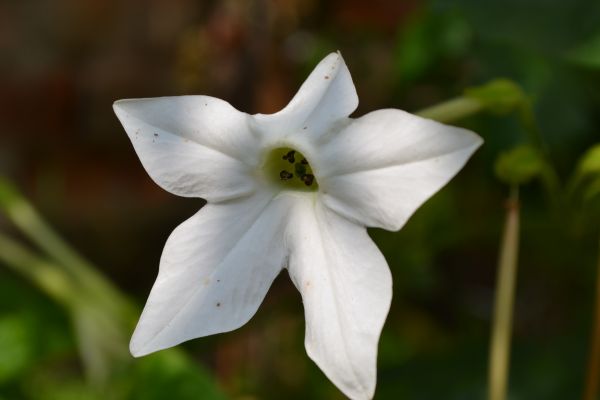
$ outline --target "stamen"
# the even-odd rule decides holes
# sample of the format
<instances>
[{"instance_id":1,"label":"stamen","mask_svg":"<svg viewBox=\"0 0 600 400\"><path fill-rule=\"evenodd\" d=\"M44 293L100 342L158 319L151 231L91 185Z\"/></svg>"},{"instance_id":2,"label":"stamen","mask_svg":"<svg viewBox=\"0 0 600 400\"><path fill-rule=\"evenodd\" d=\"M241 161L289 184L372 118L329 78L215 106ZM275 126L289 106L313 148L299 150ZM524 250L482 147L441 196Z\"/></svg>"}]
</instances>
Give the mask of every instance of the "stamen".
<instances>
[{"instance_id":1,"label":"stamen","mask_svg":"<svg viewBox=\"0 0 600 400\"><path fill-rule=\"evenodd\" d=\"M291 173L285 170L282 170L279 175L281 180L286 181L293 178L294 175Z\"/></svg>"},{"instance_id":2,"label":"stamen","mask_svg":"<svg viewBox=\"0 0 600 400\"><path fill-rule=\"evenodd\" d=\"M310 186L313 184L314 180L314 175L310 174L306 174L300 177L300 179L304 182L306 186Z\"/></svg>"},{"instance_id":3,"label":"stamen","mask_svg":"<svg viewBox=\"0 0 600 400\"><path fill-rule=\"evenodd\" d=\"M305 156L300 152L289 147L274 148L267 154L263 162L262 168L266 176L270 181L284 190L311 191L317 191L319 187L317 179L309 162Z\"/></svg>"},{"instance_id":4,"label":"stamen","mask_svg":"<svg viewBox=\"0 0 600 400\"><path fill-rule=\"evenodd\" d=\"M282 157L283 159L288 161L293 164L295 161L295 156L294 158L295 152L295 150L292 150L290 151Z\"/></svg>"}]
</instances>

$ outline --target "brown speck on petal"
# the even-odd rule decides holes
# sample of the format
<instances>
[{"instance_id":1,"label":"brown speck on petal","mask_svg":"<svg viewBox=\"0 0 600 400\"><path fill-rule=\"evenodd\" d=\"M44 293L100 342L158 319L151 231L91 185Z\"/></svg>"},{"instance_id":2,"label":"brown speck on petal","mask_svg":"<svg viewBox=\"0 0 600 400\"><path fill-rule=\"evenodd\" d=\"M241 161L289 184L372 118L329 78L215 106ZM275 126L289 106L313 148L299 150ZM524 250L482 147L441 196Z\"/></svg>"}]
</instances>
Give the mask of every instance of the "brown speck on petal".
<instances>
[{"instance_id":1,"label":"brown speck on petal","mask_svg":"<svg viewBox=\"0 0 600 400\"><path fill-rule=\"evenodd\" d=\"M327 79L331 78L327 75L323 78Z\"/></svg>"}]
</instances>

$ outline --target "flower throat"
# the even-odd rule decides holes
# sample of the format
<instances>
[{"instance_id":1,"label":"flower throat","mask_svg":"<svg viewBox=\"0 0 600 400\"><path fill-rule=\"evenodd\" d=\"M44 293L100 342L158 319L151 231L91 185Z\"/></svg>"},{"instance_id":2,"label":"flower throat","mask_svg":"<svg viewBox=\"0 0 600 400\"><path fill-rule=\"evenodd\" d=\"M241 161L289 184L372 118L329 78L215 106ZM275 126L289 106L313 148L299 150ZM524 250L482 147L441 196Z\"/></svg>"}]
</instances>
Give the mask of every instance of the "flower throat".
<instances>
[{"instance_id":1,"label":"flower throat","mask_svg":"<svg viewBox=\"0 0 600 400\"><path fill-rule=\"evenodd\" d=\"M274 149L268 154L263 165L264 171L268 179L277 185L285 189L305 191L318 191L318 184L308 161L303 154L296 150L290 148L284 147Z\"/></svg>"}]
</instances>

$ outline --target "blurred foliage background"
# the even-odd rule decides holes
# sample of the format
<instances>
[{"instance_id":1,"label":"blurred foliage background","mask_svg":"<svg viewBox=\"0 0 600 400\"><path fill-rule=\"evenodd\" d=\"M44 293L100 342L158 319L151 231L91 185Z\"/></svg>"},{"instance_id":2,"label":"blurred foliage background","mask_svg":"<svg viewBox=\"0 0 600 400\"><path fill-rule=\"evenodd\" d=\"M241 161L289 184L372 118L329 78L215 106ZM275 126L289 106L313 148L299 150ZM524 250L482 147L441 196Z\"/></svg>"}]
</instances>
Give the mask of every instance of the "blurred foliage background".
<instances>
[{"instance_id":1,"label":"blurred foliage background","mask_svg":"<svg viewBox=\"0 0 600 400\"><path fill-rule=\"evenodd\" d=\"M600 166L583 177L577 166L586 150L600 142L600 2L593 0L470 1L250 0L246 1L158 0L97 1L93 0L0 1L0 175L7 179L0 188L0 302L0 399L337 399L344 398L307 357L303 348L304 320L300 297L286 275L279 276L255 318L235 332L205 338L141 359L131 359L125 347L141 307L156 275L162 246L172 229L196 211L203 201L173 197L156 186L145 173L111 108L115 99L203 93L221 98L248 112L274 112L286 104L311 69L327 53L340 49L352 74L361 102L355 116L388 106L415 111L460 95L467 89L503 76L518 84L530 100L534 118L525 118L517 112L485 112L454 122L478 132L487 141L459 176L418 211L400 233L370 230L393 270L395 292L392 308L381 339L377 399L479 399L485 396L489 338L500 237L509 189L494 173L497 160L516 147L531 143L532 124L538 134L535 145L553 172L554 185L536 178L521 186L522 228L510 379L510 399L574 399L583 391L592 324L599 223ZM90 262L68 252L43 247L56 238L30 209L11 185L15 186L61 236ZM71 267L65 283L52 275Z\"/></svg>"}]
</instances>

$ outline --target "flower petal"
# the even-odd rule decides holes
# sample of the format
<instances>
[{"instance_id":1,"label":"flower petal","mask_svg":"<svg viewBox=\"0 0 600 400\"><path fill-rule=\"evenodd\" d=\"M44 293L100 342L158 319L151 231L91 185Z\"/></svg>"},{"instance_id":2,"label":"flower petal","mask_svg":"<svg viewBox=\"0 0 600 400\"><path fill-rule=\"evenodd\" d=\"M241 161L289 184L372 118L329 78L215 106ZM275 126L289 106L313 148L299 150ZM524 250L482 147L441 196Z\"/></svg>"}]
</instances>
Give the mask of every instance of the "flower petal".
<instances>
[{"instance_id":1,"label":"flower petal","mask_svg":"<svg viewBox=\"0 0 600 400\"><path fill-rule=\"evenodd\" d=\"M250 193L254 190L253 179L249 178L250 165L256 165L258 155L257 142L250 132L247 122L248 115L238 111L226 102L215 98L204 96L182 96L144 99L121 100L114 103L114 110L129 136L144 167L155 182L164 189L180 196L205 198L209 201L221 201L239 197Z\"/></svg>"},{"instance_id":2,"label":"flower petal","mask_svg":"<svg viewBox=\"0 0 600 400\"><path fill-rule=\"evenodd\" d=\"M321 148L319 160L312 162L313 170L318 171L319 184L324 194L323 198L326 205L340 214L364 225L394 230L400 229L417 208L442 187L461 169L472 154L483 142L479 136L464 129L448 126L398 110L378 110L357 119Z\"/></svg>"},{"instance_id":3,"label":"flower petal","mask_svg":"<svg viewBox=\"0 0 600 400\"><path fill-rule=\"evenodd\" d=\"M308 354L335 385L352 399L371 399L374 393L376 381L376 365L378 340L390 306L392 291L391 275L385 259L367 234L366 229L343 218L314 201L296 202L287 232L290 251L289 272L294 283L301 293L305 310L306 324L305 346Z\"/></svg>"},{"instance_id":4,"label":"flower petal","mask_svg":"<svg viewBox=\"0 0 600 400\"><path fill-rule=\"evenodd\" d=\"M358 104L358 97L348 69L340 53L330 53L315 68L286 107L275 114L254 114L255 129L271 140L283 140L298 135L309 136L316 139L330 131L333 124L337 121L349 116L356 108Z\"/></svg>"},{"instance_id":5,"label":"flower petal","mask_svg":"<svg viewBox=\"0 0 600 400\"><path fill-rule=\"evenodd\" d=\"M140 356L175 345L190 339L233 330L245 324L255 313L272 282L283 267L285 255L281 238L285 221L285 202L271 195L259 194L228 203L208 204L195 215L177 227L168 239L161 258L159 274L131 341L130 350L134 356Z\"/></svg>"}]
</instances>

